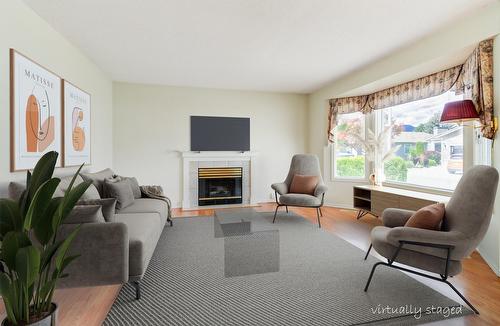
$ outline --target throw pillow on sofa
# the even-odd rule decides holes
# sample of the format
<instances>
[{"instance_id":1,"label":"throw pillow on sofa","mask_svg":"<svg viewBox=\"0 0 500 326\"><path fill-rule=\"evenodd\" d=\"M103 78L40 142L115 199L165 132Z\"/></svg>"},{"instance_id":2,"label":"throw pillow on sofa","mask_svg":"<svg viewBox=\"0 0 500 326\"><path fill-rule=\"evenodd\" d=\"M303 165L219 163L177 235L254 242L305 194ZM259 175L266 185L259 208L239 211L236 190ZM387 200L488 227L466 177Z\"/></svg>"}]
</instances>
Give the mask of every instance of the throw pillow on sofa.
<instances>
[{"instance_id":1,"label":"throw pillow on sofa","mask_svg":"<svg viewBox=\"0 0 500 326\"><path fill-rule=\"evenodd\" d=\"M54 197L63 197L70 185L73 176L69 176L65 177L62 177L60 182L54 194ZM87 200L94 199L100 199L101 197L95 186L91 184L82 196L81 199ZM77 175L74 182L73 187L85 181L80 175Z\"/></svg>"},{"instance_id":2,"label":"throw pillow on sofa","mask_svg":"<svg viewBox=\"0 0 500 326\"><path fill-rule=\"evenodd\" d=\"M117 199L115 198L105 198L101 199L79 200L76 205L100 205L102 208L102 213L106 222L114 222L115 212Z\"/></svg>"},{"instance_id":3,"label":"throw pillow on sofa","mask_svg":"<svg viewBox=\"0 0 500 326\"><path fill-rule=\"evenodd\" d=\"M101 205L84 205L86 206L76 205L73 209L63 222L65 224L73 224L96 223L104 223L105 221L101 209Z\"/></svg>"},{"instance_id":4,"label":"throw pillow on sofa","mask_svg":"<svg viewBox=\"0 0 500 326\"><path fill-rule=\"evenodd\" d=\"M23 192L26 188L25 183L15 182L10 182L8 188L8 194L9 198L15 200L19 200ZM68 188L70 183L72 179L72 176L68 176L66 177L62 177L60 182L55 191L53 197L63 197ZM88 200L93 199L100 199L101 197L94 185L90 185L90 186L85 192L80 199ZM81 176L77 176L74 183L73 188L84 181Z\"/></svg>"},{"instance_id":5,"label":"throw pillow on sofa","mask_svg":"<svg viewBox=\"0 0 500 326\"><path fill-rule=\"evenodd\" d=\"M102 198L104 198L104 180L108 178L110 178L115 174L112 170L108 168L98 172L92 173L80 173L80 176L86 181L91 181L94 186L95 186L101 197Z\"/></svg>"},{"instance_id":6,"label":"throw pillow on sofa","mask_svg":"<svg viewBox=\"0 0 500 326\"><path fill-rule=\"evenodd\" d=\"M109 197L116 198L117 202L116 203L116 209L120 210L131 205L134 201L134 196L130 184L127 180L115 181L105 180L104 185L105 192Z\"/></svg>"},{"instance_id":7,"label":"throw pillow on sofa","mask_svg":"<svg viewBox=\"0 0 500 326\"><path fill-rule=\"evenodd\" d=\"M134 177L116 176L117 177L121 178L121 180L127 180L130 184L135 199L138 199L142 197L140 187L137 179Z\"/></svg>"},{"instance_id":8,"label":"throw pillow on sofa","mask_svg":"<svg viewBox=\"0 0 500 326\"><path fill-rule=\"evenodd\" d=\"M10 199L17 201L19 200L22 194L26 188L26 186L24 183L14 182L10 182L8 186L8 195Z\"/></svg>"},{"instance_id":9,"label":"throw pillow on sofa","mask_svg":"<svg viewBox=\"0 0 500 326\"><path fill-rule=\"evenodd\" d=\"M296 174L293 177L293 178L291 183L289 192L291 193L295 193L313 195L319 180L318 176L312 176Z\"/></svg>"}]
</instances>

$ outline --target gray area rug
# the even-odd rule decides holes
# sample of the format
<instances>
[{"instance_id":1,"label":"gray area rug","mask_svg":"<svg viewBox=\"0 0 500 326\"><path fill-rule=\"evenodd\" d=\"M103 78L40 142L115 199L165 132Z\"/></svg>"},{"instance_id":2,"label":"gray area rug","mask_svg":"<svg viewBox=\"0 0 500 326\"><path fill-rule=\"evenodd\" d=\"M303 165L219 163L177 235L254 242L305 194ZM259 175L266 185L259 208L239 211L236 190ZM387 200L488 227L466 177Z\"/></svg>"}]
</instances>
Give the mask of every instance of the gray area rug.
<instances>
[{"instance_id":1,"label":"gray area rug","mask_svg":"<svg viewBox=\"0 0 500 326\"><path fill-rule=\"evenodd\" d=\"M276 224L271 224L273 213L265 213L252 217L252 233L216 238L214 234L214 217L175 218L174 227L166 227L164 231L142 282L142 298L136 302L133 286L124 285L103 325L358 325L362 324L389 325L412 325L470 314L471 311L401 272L383 267L378 268L368 292L362 291L372 266L377 260L372 257L364 261L364 252L336 236L319 228L296 214L280 214ZM425 314L434 307L433 313Z\"/></svg>"}]
</instances>

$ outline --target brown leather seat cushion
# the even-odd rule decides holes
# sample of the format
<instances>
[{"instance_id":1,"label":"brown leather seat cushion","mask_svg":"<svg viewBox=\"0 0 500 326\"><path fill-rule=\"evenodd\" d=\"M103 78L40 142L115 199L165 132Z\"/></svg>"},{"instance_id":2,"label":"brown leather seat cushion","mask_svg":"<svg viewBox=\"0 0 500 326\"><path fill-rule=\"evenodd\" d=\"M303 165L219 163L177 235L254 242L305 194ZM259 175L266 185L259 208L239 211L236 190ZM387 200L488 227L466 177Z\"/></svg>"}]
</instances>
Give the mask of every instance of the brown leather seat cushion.
<instances>
[{"instance_id":1,"label":"brown leather seat cushion","mask_svg":"<svg viewBox=\"0 0 500 326\"><path fill-rule=\"evenodd\" d=\"M306 194L310 195L314 195L314 192L318 183L318 177L316 176L311 176L305 175L295 174L293 178L291 183L289 192L292 193Z\"/></svg>"},{"instance_id":2,"label":"brown leather seat cushion","mask_svg":"<svg viewBox=\"0 0 500 326\"><path fill-rule=\"evenodd\" d=\"M426 206L420 209L413 214L405 224L406 227L410 227L426 229L433 230L439 230L442 221L444 217L445 211L445 206L443 203L431 204L433 205Z\"/></svg>"}]
</instances>

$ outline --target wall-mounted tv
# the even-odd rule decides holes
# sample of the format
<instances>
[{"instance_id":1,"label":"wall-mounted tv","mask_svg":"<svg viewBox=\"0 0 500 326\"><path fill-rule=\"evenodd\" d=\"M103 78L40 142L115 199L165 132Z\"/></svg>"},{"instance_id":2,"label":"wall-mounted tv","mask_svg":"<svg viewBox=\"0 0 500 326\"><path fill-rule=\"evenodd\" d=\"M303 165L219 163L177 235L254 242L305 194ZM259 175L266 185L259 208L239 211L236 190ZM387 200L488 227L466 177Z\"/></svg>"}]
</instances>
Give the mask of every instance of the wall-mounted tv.
<instances>
[{"instance_id":1,"label":"wall-mounted tv","mask_svg":"<svg viewBox=\"0 0 500 326\"><path fill-rule=\"evenodd\" d=\"M250 118L222 117L198 116L191 116L191 151L250 151Z\"/></svg>"}]
</instances>

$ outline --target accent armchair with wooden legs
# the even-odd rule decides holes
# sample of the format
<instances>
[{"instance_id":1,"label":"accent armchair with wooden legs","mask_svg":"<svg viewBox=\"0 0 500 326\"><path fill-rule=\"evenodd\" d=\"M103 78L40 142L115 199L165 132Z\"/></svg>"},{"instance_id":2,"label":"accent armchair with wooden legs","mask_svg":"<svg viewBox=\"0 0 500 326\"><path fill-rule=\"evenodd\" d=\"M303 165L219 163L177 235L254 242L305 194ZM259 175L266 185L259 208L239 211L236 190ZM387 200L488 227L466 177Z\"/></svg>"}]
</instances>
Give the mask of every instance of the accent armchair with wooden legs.
<instances>
[{"instance_id":1,"label":"accent armchair with wooden legs","mask_svg":"<svg viewBox=\"0 0 500 326\"><path fill-rule=\"evenodd\" d=\"M328 188L324 183L321 174L320 164L317 156L308 154L297 154L293 156L288 174L284 182L271 184L271 186L275 193L276 207L273 220L273 224L276 219L278 209L283 206L286 206L286 211L288 214L288 206L305 207L316 208L318 224L321 227L320 217L322 216L321 208L324 202L324 196ZM315 176L319 179L313 194L291 193L289 191L292 181L295 175L311 176Z\"/></svg>"},{"instance_id":2,"label":"accent armchair with wooden legs","mask_svg":"<svg viewBox=\"0 0 500 326\"><path fill-rule=\"evenodd\" d=\"M384 226L375 227L371 233L372 244L369 249L373 248L381 255L386 258L387 262L377 262L373 267L364 290L367 291L373 276L376 267L382 265L436 280L448 284L476 314L480 314L477 309L448 281L448 277L454 276L460 273L462 269L461 261L470 255L476 248L484 237L490 223L499 177L497 170L488 166L474 166L464 174L445 209L445 215L440 231L430 230L403 226L414 212L400 209L385 209L382 216ZM394 265L395 262L440 275L435 276L409 269L400 265Z\"/></svg>"}]
</instances>

